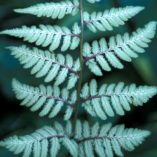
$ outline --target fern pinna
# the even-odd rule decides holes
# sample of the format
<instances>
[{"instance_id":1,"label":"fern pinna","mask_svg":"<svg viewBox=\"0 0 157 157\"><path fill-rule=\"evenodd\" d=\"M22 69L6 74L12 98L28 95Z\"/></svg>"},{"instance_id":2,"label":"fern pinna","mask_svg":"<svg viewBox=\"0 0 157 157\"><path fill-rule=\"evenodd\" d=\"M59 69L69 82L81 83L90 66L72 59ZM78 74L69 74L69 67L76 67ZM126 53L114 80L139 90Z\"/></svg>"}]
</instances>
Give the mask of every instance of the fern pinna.
<instances>
[{"instance_id":1,"label":"fern pinna","mask_svg":"<svg viewBox=\"0 0 157 157\"><path fill-rule=\"evenodd\" d=\"M66 1L55 3L57 2L44 3L22 9L15 9L15 12L20 13L31 14L40 17L46 17L54 19L61 19L68 15L73 15L80 14L80 21L75 23L71 28L55 25L54 26L42 24L38 26L33 26L29 27L25 26L18 28L1 31L0 34L4 34L20 38L48 50L44 50L36 47L31 48L24 45L7 47L15 58L27 69L31 69L31 73L37 78L44 77L44 82L50 82L54 85L40 85L36 87L21 83L13 78L12 86L17 98L22 101L21 105L30 108L30 110L39 112L39 116L46 116L50 118L57 116L60 112L64 110L64 115L65 125L55 122L53 127L46 126L38 130L31 134L24 136L15 136L7 138L1 141L0 145L5 147L16 154L23 153L23 157L28 157L32 155L35 157L54 157L58 156L62 145L72 157L92 157L96 156L103 157L123 156L122 149L131 151L143 142L150 132L137 129L127 129L122 125L113 126L109 123L101 125L98 122L91 126L88 121L81 121L78 117L80 108L84 109L89 115L105 120L109 117L113 117L117 115L123 116L128 111L130 111L132 106L141 106L145 103L157 93L157 88L152 86L136 86L135 84L127 85L123 82L99 85L97 81L93 78L90 82L82 83L84 65L86 65L92 73L98 76L103 76L103 71L110 71L114 68L121 69L124 67L123 61L131 62L133 58L137 58L140 53L144 53L146 48L155 35L156 27L156 22L150 22L143 27L138 29L130 35L127 33L120 35L113 36L106 40L105 37L90 43L84 40L84 29L88 29L94 33L98 31L110 31L123 24L145 8L129 6L122 8L114 8L100 12L88 13L84 8L83 0L66 0ZM78 52L79 48L79 57L74 59L71 54L65 54L64 51L70 50ZM101 0L86 0L92 4ZM61 53L55 53L55 49L60 49ZM64 88L59 85L66 83Z\"/></svg>"}]
</instances>

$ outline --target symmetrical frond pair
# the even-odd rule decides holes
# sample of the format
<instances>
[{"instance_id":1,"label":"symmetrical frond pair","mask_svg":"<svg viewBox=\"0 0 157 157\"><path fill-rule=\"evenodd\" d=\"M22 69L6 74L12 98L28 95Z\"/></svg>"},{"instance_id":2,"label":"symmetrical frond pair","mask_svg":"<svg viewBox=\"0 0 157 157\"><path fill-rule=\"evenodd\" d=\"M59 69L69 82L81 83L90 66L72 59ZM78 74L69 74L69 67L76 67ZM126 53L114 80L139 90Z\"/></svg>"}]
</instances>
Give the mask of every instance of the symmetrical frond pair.
<instances>
[{"instance_id":1,"label":"symmetrical frond pair","mask_svg":"<svg viewBox=\"0 0 157 157\"><path fill-rule=\"evenodd\" d=\"M107 10L103 12L94 12L91 14L85 11L83 15L84 24L92 31L95 32L98 30L103 31L109 30L109 31L113 29L113 27L117 27L120 25L124 25L127 20L134 16L145 8L141 7L136 7L128 6L130 7L118 8L112 8L111 10ZM61 2L57 3L51 2L50 3L40 4L26 8L22 9L15 9L15 12L19 13L23 13L35 15L39 17L49 17L54 19L58 18L59 19L63 18L66 14L70 14L74 15L78 12L79 8L79 1L77 0L72 1L74 2L69 1ZM89 1L91 3L99 2L101 0L86 0Z\"/></svg>"},{"instance_id":2,"label":"symmetrical frond pair","mask_svg":"<svg viewBox=\"0 0 157 157\"><path fill-rule=\"evenodd\" d=\"M23 26L22 28L18 28L9 30L2 31L1 34L5 34L10 35L16 37L22 38L26 41L31 42L29 43L34 43L38 46L46 47L49 46L49 50L52 51L58 48L61 43L61 39L63 41L62 48L61 46L61 51L65 51L70 48L72 50L76 49L78 47L80 40L79 35L81 31L80 28L77 23L75 24L74 24L72 32L69 28L65 27L54 26L46 25L40 25L38 29L36 26L29 27ZM107 20L111 20L110 23L114 23L112 21L116 21L118 17L125 18L121 21L126 21L128 18L133 16L138 13L141 9L140 7L130 7L132 8L119 9L115 9L118 14L119 12L119 15L114 16L110 13L106 12L104 15ZM100 19L94 16L97 13L93 13L91 16L92 21L91 19L90 21L90 16L89 14L85 12L84 15L84 23L89 25L86 25L91 28L93 24L97 26L98 29L99 27L99 21L95 21L95 19L99 20ZM39 15L42 14L42 11L39 9L43 9L43 6L38 5L40 6L35 7L37 12L39 11ZM30 12L30 10L32 10L32 7L28 9L16 10L19 12ZM45 9L43 10L43 14L44 17L45 10L47 14L49 12ZM106 28L108 31L110 25L110 29L111 31L111 26L108 22L108 28ZM48 10L50 9L48 4L47 3ZM32 11L32 13L33 15L35 11ZM123 14L126 12L127 10L127 14ZM105 26L107 26L106 23Z\"/></svg>"},{"instance_id":3,"label":"symmetrical frond pair","mask_svg":"<svg viewBox=\"0 0 157 157\"><path fill-rule=\"evenodd\" d=\"M142 29L139 29L131 36L127 33L124 34L124 36L118 35L114 37L110 37L108 45L104 37L98 41L93 41L92 44L84 43L84 51L83 49L84 61L85 63L94 74L98 76L102 76L102 70L111 71L111 66L119 69L123 69L123 64L120 60L128 62L132 62L132 58L137 58L139 53L143 53L145 51L144 48L148 47L148 43L150 43L151 39L154 37L156 28L156 22L151 22ZM74 63L71 56L69 55L64 56L59 53L56 58L54 54L47 51L43 51L36 48L32 50L25 47L24 45L20 47L11 47L10 49L15 57L19 59L21 63L25 65L24 68L33 68L31 71L32 74L36 74L36 77L42 77L46 75L45 82L50 82L56 78L56 85L59 85L64 82L68 75L70 75L68 86L69 89L75 86L78 79L78 75L80 70L80 63L78 58ZM69 43L65 36L65 43L63 47L68 46L67 41ZM56 41L52 44L56 46ZM42 40L42 35L41 38Z\"/></svg>"},{"instance_id":4,"label":"symmetrical frond pair","mask_svg":"<svg viewBox=\"0 0 157 157\"><path fill-rule=\"evenodd\" d=\"M115 153L118 156L123 156L122 148L128 151L132 151L143 142L146 137L150 134L149 131L147 131L136 129L125 129L124 125L118 125L114 127L110 124L103 125L101 126L97 123L92 126L86 121L82 123L79 119L76 123L75 132L73 136L72 124L69 120L64 128L60 123L55 123L53 127L45 127L40 129L36 131L32 134L20 137L14 136L0 142L0 145L5 147L16 154L23 153L23 157L29 157L33 153L33 157L49 157L47 156L55 157L58 155L62 145L64 146L71 155L73 157L83 157L85 156L90 157L94 157L96 153L98 157L113 157Z\"/></svg>"},{"instance_id":5,"label":"symmetrical frond pair","mask_svg":"<svg viewBox=\"0 0 157 157\"><path fill-rule=\"evenodd\" d=\"M129 86L124 86L124 83L112 84L109 85L105 84L98 89L96 80L92 80L89 84L89 86L87 82L83 87L80 95L81 97L81 104L85 109L91 116L96 116L104 120L109 116L112 117L116 114L120 115L124 115L126 111L130 111L131 109L130 105L141 106L157 93L157 88L155 87L141 86L137 87L133 84ZM77 93L75 90L72 92L66 89L59 90L59 87L55 86L54 87L50 86L44 87L46 86L41 85L37 88L38 87L32 87L24 84L24 85L15 80L13 82L13 89L16 95L17 99L22 100L21 105L28 107L33 111L41 110L39 114L41 116L49 115L49 118L56 116L61 110L63 106L66 106L66 113L64 119L69 119L71 116L77 100Z\"/></svg>"},{"instance_id":6,"label":"symmetrical frond pair","mask_svg":"<svg viewBox=\"0 0 157 157\"><path fill-rule=\"evenodd\" d=\"M22 38L26 41L31 42L29 43L34 43L38 46L46 47L49 46L49 50L52 51L58 48L61 43L62 40L63 43L61 49L61 51L65 51L70 48L72 50L76 49L78 47L80 40L79 36L81 31L80 28L77 23L73 25L73 30L68 29L70 28L64 27L45 25L40 25L38 29L36 26L29 27L23 26L22 28L18 28L9 30L2 31L1 34L5 34L10 35L16 37ZM101 16L102 13L93 13L90 18L90 16L86 11L84 14L84 24L87 24L88 27L93 30L97 28L97 29L102 30L111 30L113 25L114 26L119 26L120 24L124 24L124 21L126 21L133 16L143 9L142 7L125 7L127 8L122 8L116 9L109 11L111 12L107 11L103 14L103 19L99 17L99 18L95 15ZM46 2L44 10L43 8L43 4L29 8L16 10L17 11L21 13L28 13L35 14L41 16L45 16L50 12L46 10L51 10L51 5L50 7ZM59 8L64 8L63 12L67 9L64 5L64 1L63 4L57 4L62 6ZM104 22L102 27L100 27L100 22ZM55 14L59 13L56 11L54 11ZM52 6L56 6L52 3L53 4Z\"/></svg>"}]
</instances>

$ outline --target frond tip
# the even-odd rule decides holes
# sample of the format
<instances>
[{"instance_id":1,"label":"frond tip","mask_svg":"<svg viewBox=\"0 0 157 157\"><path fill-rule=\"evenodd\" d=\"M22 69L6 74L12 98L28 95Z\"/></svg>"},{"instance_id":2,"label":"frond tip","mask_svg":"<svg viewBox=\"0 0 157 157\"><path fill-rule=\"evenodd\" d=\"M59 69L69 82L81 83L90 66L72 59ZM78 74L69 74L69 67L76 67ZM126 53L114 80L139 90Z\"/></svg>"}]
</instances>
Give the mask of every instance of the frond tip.
<instances>
[{"instance_id":1,"label":"frond tip","mask_svg":"<svg viewBox=\"0 0 157 157\"><path fill-rule=\"evenodd\" d=\"M23 45L24 46L14 47L16 46L8 47L9 50L11 50L11 54L20 61L20 63L24 65L24 68L32 68L31 73L32 74L36 74L37 79L38 78L46 76L45 77L45 82L49 82L55 79L55 85L57 85L57 86L61 84L65 81L66 78L68 78L68 88L70 88L74 87L78 79L78 76L80 68L80 64L79 60L73 61L73 59L71 55L66 55L65 57L61 54L57 54L51 53L48 51L44 51L37 48L30 49L27 47Z\"/></svg>"},{"instance_id":2,"label":"frond tip","mask_svg":"<svg viewBox=\"0 0 157 157\"><path fill-rule=\"evenodd\" d=\"M12 83L13 91L15 92L17 99L22 100L21 105L24 106L28 107L33 112L41 110L40 111L39 116L47 116L47 114L49 118L52 118L58 115L61 111L64 106L66 107L64 118L66 120L70 118L73 112L73 110L76 100L77 95L76 91L70 92L66 89L64 89L60 90L59 87L55 86L49 86L45 87L44 85L40 85L39 87L35 87L29 86L25 84L21 84L21 83L14 79Z\"/></svg>"},{"instance_id":3,"label":"frond tip","mask_svg":"<svg viewBox=\"0 0 157 157\"><path fill-rule=\"evenodd\" d=\"M134 16L144 9L144 7L138 7L128 6L124 8L112 8L111 10L107 10L103 12L94 12L90 15L88 12L84 12L84 21L86 25L92 32L96 32L97 30L104 31L109 31L113 30L113 27L117 27L121 25L124 25L126 21L127 21Z\"/></svg>"},{"instance_id":4,"label":"frond tip","mask_svg":"<svg viewBox=\"0 0 157 157\"><path fill-rule=\"evenodd\" d=\"M78 0L72 0L74 1L65 0L67 1L56 3L52 2L48 3L44 3L38 4L37 5L22 9L15 9L14 11L18 13L22 13L36 15L34 16L41 17L49 17L53 19L62 19L65 15L70 14L75 15L78 11L79 4Z\"/></svg>"},{"instance_id":5,"label":"frond tip","mask_svg":"<svg viewBox=\"0 0 157 157\"><path fill-rule=\"evenodd\" d=\"M99 41L95 41L90 45L89 43L85 43L83 53L86 64L93 73L98 76L102 76L102 72L101 69L102 69L106 71L111 71L111 66L118 69L123 69L123 65L120 60L128 62L132 62L132 58L137 58L139 53L140 54L145 52L145 48L149 46L148 43L150 43L152 38L155 36L157 23L155 22L150 22L142 29L140 28L130 36L128 35L130 34L126 33L122 36L118 34L117 36L109 38L109 43L106 42L105 38L100 39Z\"/></svg>"},{"instance_id":6,"label":"frond tip","mask_svg":"<svg viewBox=\"0 0 157 157\"><path fill-rule=\"evenodd\" d=\"M114 117L115 113L121 116L125 114L125 111L130 111L131 109L131 105L137 106L141 106L145 103L151 98L155 95L157 94L157 87L142 86L136 87L135 83L128 86L127 86L122 82L121 82L117 84L112 84L108 85L106 84L102 85L98 90L97 83L94 79L88 85L87 83L83 86L81 95L82 99L82 104L83 106L87 111L90 115L98 117L104 120L109 116L110 117Z\"/></svg>"},{"instance_id":7,"label":"frond tip","mask_svg":"<svg viewBox=\"0 0 157 157\"><path fill-rule=\"evenodd\" d=\"M15 37L24 39L24 41L28 41L30 43L34 43L38 46L46 47L49 46L49 50L52 51L56 49L61 45L61 41L63 42L62 44L61 51L65 51L68 49L74 50L75 49L78 47L80 41L79 36L80 32L80 28L77 23L75 23L72 31L68 28L66 27L62 27L55 25L56 26L46 25L39 25L39 29L35 26L30 27L24 26L22 28L18 28L7 30L2 31L0 34L3 34Z\"/></svg>"},{"instance_id":8,"label":"frond tip","mask_svg":"<svg viewBox=\"0 0 157 157\"><path fill-rule=\"evenodd\" d=\"M5 147L16 154L23 153L23 157L30 157L32 153L34 157L47 157L49 156L54 157L58 156L61 146L64 146L69 153L70 153L72 157L82 157L86 156L89 157L93 157L96 155L99 157L113 157L115 153L118 156L123 156L122 148L128 151L132 151L144 141L147 136L151 133L148 131L136 129L125 129L124 125L118 125L114 127L110 124L108 124L101 126L97 123L92 126L90 126L88 122L82 122L78 120L76 123L76 131L74 136L72 136L72 123L68 121L65 127L58 123L54 123L54 127L49 127L47 126L40 129L29 135L19 137L15 136L6 139L0 142L1 146Z\"/></svg>"}]
</instances>

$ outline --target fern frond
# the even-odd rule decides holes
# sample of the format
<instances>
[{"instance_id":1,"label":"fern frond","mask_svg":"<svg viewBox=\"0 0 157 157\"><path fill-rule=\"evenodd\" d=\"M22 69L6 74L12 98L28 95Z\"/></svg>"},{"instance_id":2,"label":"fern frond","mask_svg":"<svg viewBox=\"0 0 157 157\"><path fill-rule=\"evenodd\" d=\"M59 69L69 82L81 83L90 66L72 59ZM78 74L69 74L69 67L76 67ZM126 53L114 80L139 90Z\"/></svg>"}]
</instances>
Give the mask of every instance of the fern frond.
<instances>
[{"instance_id":1,"label":"fern frond","mask_svg":"<svg viewBox=\"0 0 157 157\"><path fill-rule=\"evenodd\" d=\"M59 123L56 123L54 127L53 128L48 126L42 128L37 130L33 133L29 135L19 137L15 136L9 138L1 142L0 145L5 147L9 149L10 151L16 153L14 154L18 154L23 153L23 157L27 157L31 156L32 153L34 157L49 157L47 156L55 157L58 155L62 145L63 146L69 151L69 152L73 157L77 157L78 155L78 147L77 143L73 140L67 135L65 134L64 129ZM60 130L58 128L59 126Z\"/></svg>"},{"instance_id":2,"label":"fern frond","mask_svg":"<svg viewBox=\"0 0 157 157\"><path fill-rule=\"evenodd\" d=\"M86 83L83 87L81 93L82 101L82 105L85 109L90 115L98 117L104 120L109 116L110 117L114 117L116 113L117 114L121 116L125 114L125 111L130 111L131 109L131 105L137 106L141 106L145 103L151 98L155 95L157 94L157 87L142 86L136 87L135 83L128 86L125 86L125 84L121 82L117 84L111 84L109 85L105 84L103 85L98 89L96 80L92 80L89 84Z\"/></svg>"},{"instance_id":3,"label":"fern frond","mask_svg":"<svg viewBox=\"0 0 157 157\"><path fill-rule=\"evenodd\" d=\"M144 7L138 7L128 6L124 8L112 8L111 10L107 10L103 12L94 12L90 15L88 12L84 12L84 21L86 25L92 32L96 32L97 30L104 31L109 31L113 30L113 27L117 27L121 25L124 25L126 21L127 21L134 16L144 9ZM95 2L93 0L91 1Z\"/></svg>"},{"instance_id":4,"label":"fern frond","mask_svg":"<svg viewBox=\"0 0 157 157\"><path fill-rule=\"evenodd\" d=\"M78 120L76 123L76 131L73 137L72 130L72 124L69 120L66 124L66 126L62 126L61 124L57 123L52 127L47 126L40 129L29 135L19 137L15 136L8 138L0 142L1 146L5 147L16 154L23 153L23 157L30 157L32 153L34 157L49 157L47 156L55 157L58 155L62 145L68 150L72 157L93 157L96 155L99 157L113 157L115 153L118 156L123 156L122 148L128 151L132 151L144 141L147 136L151 133L148 131L136 129L125 129L124 125L118 125L114 127L110 124L103 125L101 126L97 123L92 126L90 126L88 122L82 122Z\"/></svg>"},{"instance_id":5,"label":"fern frond","mask_svg":"<svg viewBox=\"0 0 157 157\"><path fill-rule=\"evenodd\" d=\"M24 68L32 68L31 73L31 74L35 74L37 78L41 77L45 77L45 82L49 82L55 79L56 77L55 85L57 86L64 82L66 78L69 78L68 85L69 89L70 88L74 87L78 79L79 72L80 68L80 65L78 60L74 62L72 57L70 55L66 55L66 57L65 58L62 54L58 54L56 55L53 53L48 52L50 51L44 51L36 48L30 49L28 47L24 46L21 46L17 47L13 46L11 47L7 47L11 50L11 54L20 61L20 63L24 65Z\"/></svg>"},{"instance_id":6,"label":"fern frond","mask_svg":"<svg viewBox=\"0 0 157 157\"><path fill-rule=\"evenodd\" d=\"M34 87L23 84L22 84L16 80L13 80L12 85L14 93L15 92L17 99L22 100L22 101L21 105L30 108L30 110L34 112L36 111L40 111L39 116L44 116L48 115L49 118L53 118L53 117L57 116L63 107L64 105L66 108L66 112L64 116L65 121L66 120L70 118L73 112L74 105L76 101L77 93L76 91L70 92L66 89L65 88L61 90L56 86L49 86L45 87L44 85L40 85L39 87Z\"/></svg>"},{"instance_id":7,"label":"fern frond","mask_svg":"<svg viewBox=\"0 0 157 157\"><path fill-rule=\"evenodd\" d=\"M100 0L87 0L88 2L93 4L94 3L102 1Z\"/></svg>"},{"instance_id":8,"label":"fern frond","mask_svg":"<svg viewBox=\"0 0 157 157\"><path fill-rule=\"evenodd\" d=\"M150 132L148 131L136 129L126 129L125 130L124 125L118 125L114 127L113 128L111 124L108 124L101 126L98 123L94 124L96 125L90 126L88 122L85 121L82 125L78 120L76 126L76 130L81 127L79 134L79 139L77 134L76 133L76 138L78 138L80 151L79 149L79 157L85 157L83 156L90 157L95 157L96 155L99 157L113 157L115 153L118 156L124 156L122 152L122 148L128 151L132 151L143 142L146 137L150 135Z\"/></svg>"},{"instance_id":9,"label":"fern frond","mask_svg":"<svg viewBox=\"0 0 157 157\"><path fill-rule=\"evenodd\" d=\"M77 48L79 44L80 41L79 36L80 32L80 28L76 22L73 27L73 31L66 27L55 26L45 25L39 25L39 29L35 26L30 27L24 26L22 28L18 28L7 30L2 31L0 34L10 35L11 36L24 39L24 41L27 41L31 43L35 43L38 46L46 47L49 46L49 50L52 51L56 49L61 45L61 41L63 42L62 44L61 51L65 51L70 48L72 50Z\"/></svg>"},{"instance_id":10,"label":"fern frond","mask_svg":"<svg viewBox=\"0 0 157 157\"><path fill-rule=\"evenodd\" d=\"M74 15L78 12L79 2L80 1L76 0L71 1L67 0L63 2L54 3L54 2L47 3L43 3L32 6L27 8L21 9L15 9L14 11L18 13L22 13L36 15L34 16L41 17L49 17L53 19L62 19L65 15L70 14Z\"/></svg>"},{"instance_id":11,"label":"fern frond","mask_svg":"<svg viewBox=\"0 0 157 157\"><path fill-rule=\"evenodd\" d=\"M109 44L107 44L106 40L103 38L98 41L94 41L91 46L89 43L85 43L84 46L84 51L83 51L86 64L92 72L96 75L101 76L102 74L101 68L106 71L111 71L111 65L115 68L122 69L123 65L120 60L131 62L132 58L136 58L138 57L138 53L143 53L145 52L144 48L148 47L148 43L150 43L152 38L155 36L156 24L156 22L150 22L150 23L146 25L143 29L139 29L131 35L130 37L128 33L125 33L123 36L119 35L115 36L117 37L110 37L109 42Z\"/></svg>"}]
</instances>

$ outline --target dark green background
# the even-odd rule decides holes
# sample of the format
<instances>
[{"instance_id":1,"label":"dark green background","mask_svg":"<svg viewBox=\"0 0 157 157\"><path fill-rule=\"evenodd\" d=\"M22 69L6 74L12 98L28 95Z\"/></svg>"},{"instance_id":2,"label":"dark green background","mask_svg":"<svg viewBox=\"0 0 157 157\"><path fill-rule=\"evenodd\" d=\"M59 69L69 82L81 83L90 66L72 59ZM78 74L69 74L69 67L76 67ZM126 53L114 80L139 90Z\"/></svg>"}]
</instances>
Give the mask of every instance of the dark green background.
<instances>
[{"instance_id":1,"label":"dark green background","mask_svg":"<svg viewBox=\"0 0 157 157\"><path fill-rule=\"evenodd\" d=\"M47 124L50 125L56 120L61 121L63 116L61 115L52 120L45 118L39 118L37 113L32 113L27 109L19 106L19 102L16 100L11 88L11 82L12 78L16 78L22 82L35 85L42 83L43 79L37 80L32 76L30 75L29 70L23 70L22 66L11 56L9 51L5 49L6 46L15 45L26 44L17 39L5 36L1 36L0 39L0 102L0 139L2 139L13 134L20 134L29 133L35 129ZM123 81L127 83L131 83L133 82L139 85L157 85L157 38L155 37L147 50L145 54L140 55L140 57L131 63L125 64L124 70L114 70L108 74L104 72L104 76L95 78L101 83L107 83ZM120 123L125 123L127 127L136 127L150 130L153 132L146 142L131 153L125 153L125 157L157 157L157 97L155 97L142 107L138 108L133 108L131 112L127 113L125 117L117 117L113 119L108 119L115 124ZM102 11L109 8L129 5L136 6L145 6L145 10L132 19L124 26L119 27L112 32L99 32L96 34L86 30L85 37L85 41L91 41L94 39L98 39L101 37L108 37L111 35L118 33L122 34L126 31L130 32L134 31L138 27L142 27L150 21L157 21L157 16L156 12L157 8L157 0L101 0L101 2L93 5L86 3L85 6L85 10L91 11ZM46 2L43 0L38 0L34 1L30 0L0 0L0 30L16 27L23 25L37 25L41 23L50 24L56 24L71 27L74 22L78 20L79 16L66 16L63 20L55 21L45 18L36 18L35 16L25 15L19 15L11 11L15 8L25 7L42 2ZM0 157L12 157L13 155L3 148L0 148ZM86 68L85 70L84 81L87 81L94 77ZM94 121L99 119L91 119L91 117L84 116L84 112L80 110L82 119L86 119ZM78 51L72 53L77 57ZM57 2L57 0L53 0L53 2ZM99 121L104 124L105 122Z\"/></svg>"}]
</instances>

